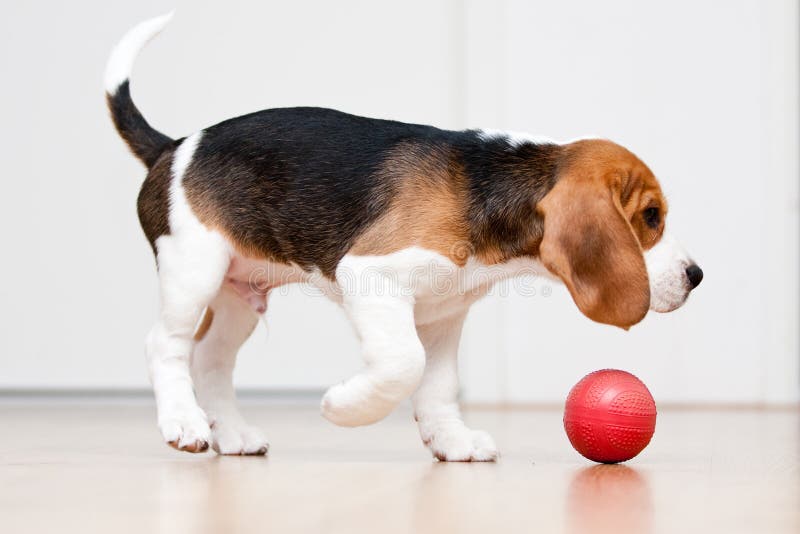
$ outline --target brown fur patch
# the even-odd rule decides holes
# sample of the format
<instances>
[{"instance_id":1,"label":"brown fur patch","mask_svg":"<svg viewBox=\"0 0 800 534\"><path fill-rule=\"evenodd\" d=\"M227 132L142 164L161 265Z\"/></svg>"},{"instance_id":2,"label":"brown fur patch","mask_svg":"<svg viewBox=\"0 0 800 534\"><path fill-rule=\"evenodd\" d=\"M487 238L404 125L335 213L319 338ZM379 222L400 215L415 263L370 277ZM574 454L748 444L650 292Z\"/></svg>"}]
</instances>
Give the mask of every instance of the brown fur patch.
<instances>
[{"instance_id":1,"label":"brown fur patch","mask_svg":"<svg viewBox=\"0 0 800 534\"><path fill-rule=\"evenodd\" d=\"M213 309L207 306L194 334L194 340L199 341L203 339L208 332L211 326L213 321L214 315Z\"/></svg>"},{"instance_id":2,"label":"brown fur patch","mask_svg":"<svg viewBox=\"0 0 800 534\"><path fill-rule=\"evenodd\" d=\"M287 259L273 251L259 246L251 239L236 233L235 228L229 228L225 214L221 212L221 208L213 197L208 188L201 188L192 183L187 184L184 177L184 193L193 213L203 225L222 234L233 247L239 255L248 258L271 261L277 263L288 263ZM251 191L243 191L241 195L243 199L253 196ZM192 178L197 172L189 168L185 176Z\"/></svg>"},{"instance_id":3,"label":"brown fur patch","mask_svg":"<svg viewBox=\"0 0 800 534\"><path fill-rule=\"evenodd\" d=\"M169 234L169 191L172 174L171 170L174 148L170 147L165 150L149 171L147 176L142 185L137 201L137 208L140 224L155 254L155 242L160 236Z\"/></svg>"},{"instance_id":4,"label":"brown fur patch","mask_svg":"<svg viewBox=\"0 0 800 534\"><path fill-rule=\"evenodd\" d=\"M463 172L447 150L436 150L420 157L410 147L402 146L385 162L383 174L395 183L395 191L391 203L385 213L356 239L348 253L359 255L384 255L412 246L417 246L440 253L458 265L464 265L470 254L469 227L467 220L467 196Z\"/></svg>"},{"instance_id":5,"label":"brown fur patch","mask_svg":"<svg viewBox=\"0 0 800 534\"><path fill-rule=\"evenodd\" d=\"M602 182L608 189L614 190L622 210L643 250L648 250L659 241L663 232L668 206L657 179L649 168L635 155L623 147L607 140L581 140L565 146L565 160L562 176L572 175L582 177L585 183L595 180ZM657 208L659 212L659 225L655 228L649 227L644 220L643 213L646 208Z\"/></svg>"},{"instance_id":6,"label":"brown fur patch","mask_svg":"<svg viewBox=\"0 0 800 534\"><path fill-rule=\"evenodd\" d=\"M627 328L641 320L650 308L649 281L642 250L651 247L661 236L666 205L658 183L650 170L629 151L611 142L593 140L577 142L567 146L566 160L557 185L536 207L545 219L544 239L541 246L541 258L546 267L562 279L582 313L595 321ZM662 213L658 228L651 228L645 223L642 213L649 207L657 207Z\"/></svg>"}]
</instances>

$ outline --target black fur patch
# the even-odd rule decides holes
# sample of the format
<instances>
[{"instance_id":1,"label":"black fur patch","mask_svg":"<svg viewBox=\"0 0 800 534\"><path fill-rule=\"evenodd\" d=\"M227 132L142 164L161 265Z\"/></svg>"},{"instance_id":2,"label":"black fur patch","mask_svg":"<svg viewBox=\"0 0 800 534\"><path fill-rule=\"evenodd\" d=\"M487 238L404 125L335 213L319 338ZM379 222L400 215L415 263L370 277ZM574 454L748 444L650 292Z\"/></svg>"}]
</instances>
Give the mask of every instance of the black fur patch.
<instances>
[{"instance_id":1,"label":"black fur patch","mask_svg":"<svg viewBox=\"0 0 800 534\"><path fill-rule=\"evenodd\" d=\"M129 81L125 80L118 88L114 95L106 94L107 104L113 121L119 133L127 143L134 155L142 161L149 169L155 164L165 147L172 142L172 139L156 130L149 125L131 99Z\"/></svg>"},{"instance_id":2,"label":"black fur patch","mask_svg":"<svg viewBox=\"0 0 800 534\"><path fill-rule=\"evenodd\" d=\"M472 245L478 254L488 249L497 249L502 258L538 255L538 247L544 232L544 220L535 210L536 205L555 185L562 153L560 145L525 143L515 147L507 139L499 137L482 140L475 135L469 138L458 147L470 187L469 218Z\"/></svg>"},{"instance_id":3,"label":"black fur patch","mask_svg":"<svg viewBox=\"0 0 800 534\"><path fill-rule=\"evenodd\" d=\"M205 223L217 225L238 243L276 261L296 263L305 269L318 268L327 276L333 276L336 266L360 234L386 210L398 185L391 177L404 174L385 171L384 166L397 147L410 151L417 147L426 154L437 153L456 162L463 169L468 183L472 247L478 252L489 247L500 248L504 257L537 253L529 247L543 225L535 213L535 202L546 194L555 182L559 148L555 145L525 145L514 147L504 140L483 140L476 131L453 132L426 126L359 117L323 108L287 108L267 110L225 121L205 130L183 180L188 199Z\"/></svg>"}]
</instances>

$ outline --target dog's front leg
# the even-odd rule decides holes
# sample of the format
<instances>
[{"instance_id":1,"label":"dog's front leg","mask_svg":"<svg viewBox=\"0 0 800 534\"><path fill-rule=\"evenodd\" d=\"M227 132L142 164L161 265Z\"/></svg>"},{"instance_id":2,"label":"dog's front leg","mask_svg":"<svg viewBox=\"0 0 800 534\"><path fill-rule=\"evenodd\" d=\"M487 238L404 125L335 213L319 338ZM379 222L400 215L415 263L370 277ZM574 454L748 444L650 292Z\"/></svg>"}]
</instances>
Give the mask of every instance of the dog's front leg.
<instances>
[{"instance_id":1,"label":"dog's front leg","mask_svg":"<svg viewBox=\"0 0 800 534\"><path fill-rule=\"evenodd\" d=\"M389 414L397 404L412 394L419 384L425 365L425 353L416 331L414 320L414 299L399 289L391 280L380 275L366 281L356 274L345 289L343 305L361 341L362 353L366 366L363 371L344 382L330 388L322 399L321 410L323 416L336 424L346 426L356 426L374 423Z\"/></svg>"},{"instance_id":2,"label":"dog's front leg","mask_svg":"<svg viewBox=\"0 0 800 534\"><path fill-rule=\"evenodd\" d=\"M463 323L467 311L451 317L418 327L418 333L427 353L427 364L420 386L413 399L415 414L423 442L429 447L436 458L443 461L494 461L497 457L497 449L490 435L482 431L471 430L462 421L457 400L458 391L457 352Z\"/></svg>"}]
</instances>

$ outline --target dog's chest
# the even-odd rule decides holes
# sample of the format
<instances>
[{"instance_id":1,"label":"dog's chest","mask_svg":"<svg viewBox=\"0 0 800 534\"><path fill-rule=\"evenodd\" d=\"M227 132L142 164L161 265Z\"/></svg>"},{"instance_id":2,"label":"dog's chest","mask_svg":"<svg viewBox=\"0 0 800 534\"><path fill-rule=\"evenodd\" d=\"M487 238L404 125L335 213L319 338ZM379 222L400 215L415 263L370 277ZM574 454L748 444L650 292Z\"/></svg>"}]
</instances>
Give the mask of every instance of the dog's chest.
<instances>
[{"instance_id":1,"label":"dog's chest","mask_svg":"<svg viewBox=\"0 0 800 534\"><path fill-rule=\"evenodd\" d=\"M415 304L414 314L415 316L415 324L420 325L429 324L458 315L465 312L469 306L486 293L487 289L478 293L443 295L418 299Z\"/></svg>"},{"instance_id":2,"label":"dog's chest","mask_svg":"<svg viewBox=\"0 0 800 534\"><path fill-rule=\"evenodd\" d=\"M356 298L360 295L379 293L388 297L413 298L415 321L418 325L429 324L464 312L474 302L487 294L496 283L509 278L521 276L537 276L549 274L538 261L532 258L518 258L502 264L488 265L471 258L461 267L438 253L416 247L411 247L386 256L374 257L344 257L337 271L336 289L338 293L348 298Z\"/></svg>"}]
</instances>

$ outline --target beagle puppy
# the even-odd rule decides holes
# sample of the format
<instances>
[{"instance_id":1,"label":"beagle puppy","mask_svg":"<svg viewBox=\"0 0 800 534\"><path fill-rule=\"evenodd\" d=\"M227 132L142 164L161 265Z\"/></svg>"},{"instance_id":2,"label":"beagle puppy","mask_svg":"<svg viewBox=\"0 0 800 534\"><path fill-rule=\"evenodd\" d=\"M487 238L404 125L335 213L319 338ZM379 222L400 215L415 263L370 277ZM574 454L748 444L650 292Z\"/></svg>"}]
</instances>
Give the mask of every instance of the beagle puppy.
<instances>
[{"instance_id":1,"label":"beagle puppy","mask_svg":"<svg viewBox=\"0 0 800 534\"><path fill-rule=\"evenodd\" d=\"M269 445L260 431L245 422L237 407L231 378L237 352L266 308L270 290L285 283L310 283L342 306L360 338L365 366L361 372L328 390L321 402L322 415L338 425L355 426L378 422L410 395L422 439L437 459L449 461L493 461L498 453L490 435L466 427L459 414L456 354L462 325L469 306L501 279L534 272L564 282L579 310L591 320L627 329L642 320L650 309L664 313L680 307L702 279L702 271L664 230L668 206L653 172L629 150L604 139L586 139L564 144L481 130L446 131L434 127L358 117L333 110L307 107L266 110L228 120L176 141L150 127L130 98L129 74L138 51L169 22L171 13L142 23L128 32L111 54L106 77L107 102L117 131L149 170L138 197L138 215L157 262L161 300L159 318L146 339L146 353L158 410L158 424L166 442L183 451L203 452L211 445L219 454L265 454Z\"/></svg>"}]
</instances>

